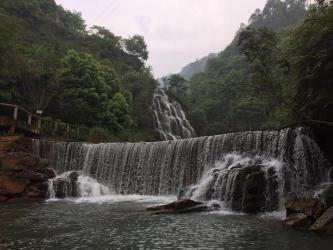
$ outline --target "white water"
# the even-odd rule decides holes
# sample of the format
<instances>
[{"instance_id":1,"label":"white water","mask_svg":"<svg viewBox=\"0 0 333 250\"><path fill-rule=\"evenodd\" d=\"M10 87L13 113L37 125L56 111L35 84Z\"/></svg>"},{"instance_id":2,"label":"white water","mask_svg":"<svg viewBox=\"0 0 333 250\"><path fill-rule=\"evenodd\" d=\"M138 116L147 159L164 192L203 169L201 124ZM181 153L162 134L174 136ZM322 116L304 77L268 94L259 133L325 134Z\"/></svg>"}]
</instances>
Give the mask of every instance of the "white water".
<instances>
[{"instance_id":1,"label":"white water","mask_svg":"<svg viewBox=\"0 0 333 250\"><path fill-rule=\"evenodd\" d=\"M157 89L153 96L153 102L152 106L153 116L155 123L155 127L160 136L162 140L175 140L180 139L191 138L196 137L196 133L190 123L187 119L184 111L179 103L175 101L170 99L163 89Z\"/></svg>"},{"instance_id":2,"label":"white water","mask_svg":"<svg viewBox=\"0 0 333 250\"><path fill-rule=\"evenodd\" d=\"M328 165L318 147L312 139L308 129L285 129L280 131L258 131L220 135L182 140L150 143L116 143L98 144L76 143L52 143L33 141L34 153L48 158L51 166L60 174L70 171L82 171L83 175L91 177L98 181L101 185L108 187L114 193L119 195L174 196L187 191L193 187L197 187L191 198L208 200L217 199L227 204L226 208L240 210L242 206L233 207L235 194L239 194L239 187L237 183L243 178L241 173L245 167L253 167L256 173L260 175L259 179L265 182L265 188L260 191L265 193L265 209L269 211L278 208L286 195L312 195L323 181L327 180ZM206 192L212 187L214 192ZM211 175L216 171L215 177Z\"/></svg>"},{"instance_id":3,"label":"white water","mask_svg":"<svg viewBox=\"0 0 333 250\"><path fill-rule=\"evenodd\" d=\"M113 193L108 187L99 183L94 179L88 176L83 175L79 175L75 184L71 183L70 174L73 172L66 172L48 181L49 185L48 189L49 197L52 199L56 197L57 188L57 182L62 181L67 184L63 189L63 192L66 193L66 197L71 197L70 194L73 188L77 188L77 196L84 198L93 198L108 195Z\"/></svg>"}]
</instances>

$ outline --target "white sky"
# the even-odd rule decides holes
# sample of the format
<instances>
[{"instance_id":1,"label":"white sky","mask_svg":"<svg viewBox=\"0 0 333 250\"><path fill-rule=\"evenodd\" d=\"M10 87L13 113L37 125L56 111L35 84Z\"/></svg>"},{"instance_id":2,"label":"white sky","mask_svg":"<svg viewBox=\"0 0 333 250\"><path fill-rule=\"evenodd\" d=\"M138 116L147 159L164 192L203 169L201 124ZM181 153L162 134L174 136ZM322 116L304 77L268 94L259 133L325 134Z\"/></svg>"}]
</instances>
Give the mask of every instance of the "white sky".
<instances>
[{"instance_id":1,"label":"white sky","mask_svg":"<svg viewBox=\"0 0 333 250\"><path fill-rule=\"evenodd\" d=\"M61 5L66 9L80 11L88 26L96 25L103 26L109 29L114 33L123 37L127 37L135 34L139 34L144 36L148 46L149 54L148 64L152 66L155 77L158 77L171 73L178 73L183 66L211 53L221 51L230 43L241 23L247 23L250 16L256 8L262 9L267 0L56 0L57 3Z\"/></svg>"}]
</instances>

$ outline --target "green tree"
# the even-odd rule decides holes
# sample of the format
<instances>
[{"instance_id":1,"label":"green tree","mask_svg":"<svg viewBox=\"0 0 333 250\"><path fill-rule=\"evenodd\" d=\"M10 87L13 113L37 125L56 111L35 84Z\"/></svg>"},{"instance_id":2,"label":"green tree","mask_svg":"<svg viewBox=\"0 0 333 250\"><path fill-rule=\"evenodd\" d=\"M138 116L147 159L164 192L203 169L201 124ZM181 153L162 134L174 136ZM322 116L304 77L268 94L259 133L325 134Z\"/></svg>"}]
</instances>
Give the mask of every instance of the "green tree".
<instances>
[{"instance_id":1,"label":"green tree","mask_svg":"<svg viewBox=\"0 0 333 250\"><path fill-rule=\"evenodd\" d=\"M60 118L69 122L74 123L84 124L88 126L93 126L95 125L104 126L111 131L117 131L127 125L131 125L130 112L131 108L122 94L119 93L119 87L115 76L115 72L110 68L101 64L88 54L83 54L81 57L76 51L70 50L63 60L62 67L59 78L64 89L59 101L60 111Z\"/></svg>"},{"instance_id":2,"label":"green tree","mask_svg":"<svg viewBox=\"0 0 333 250\"><path fill-rule=\"evenodd\" d=\"M143 37L139 35L135 35L127 39L124 40L126 49L129 53L138 57L142 60L145 61L148 59L148 53L147 46Z\"/></svg>"}]
</instances>

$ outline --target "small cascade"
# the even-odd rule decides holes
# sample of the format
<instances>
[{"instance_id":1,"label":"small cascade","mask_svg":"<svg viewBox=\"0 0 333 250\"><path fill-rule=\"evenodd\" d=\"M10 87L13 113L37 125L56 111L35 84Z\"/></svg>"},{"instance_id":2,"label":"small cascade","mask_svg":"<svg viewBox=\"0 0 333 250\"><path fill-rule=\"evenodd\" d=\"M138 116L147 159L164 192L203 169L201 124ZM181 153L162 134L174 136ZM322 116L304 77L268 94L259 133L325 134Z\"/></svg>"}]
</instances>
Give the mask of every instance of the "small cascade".
<instances>
[{"instance_id":1,"label":"small cascade","mask_svg":"<svg viewBox=\"0 0 333 250\"><path fill-rule=\"evenodd\" d=\"M175 140L179 139L192 138L197 136L194 130L187 119L183 110L180 104L175 101L170 99L163 89L157 89L153 96L153 102L152 106L154 122L155 122L155 127L159 134L162 140Z\"/></svg>"},{"instance_id":2,"label":"small cascade","mask_svg":"<svg viewBox=\"0 0 333 250\"><path fill-rule=\"evenodd\" d=\"M66 172L54 178L49 180L48 195L49 198L70 198L85 197L83 198L90 197L96 197L104 195L107 195L111 193L108 187L104 186L99 183L94 179L88 176L84 176L82 173L69 171L71 172Z\"/></svg>"},{"instance_id":3,"label":"small cascade","mask_svg":"<svg viewBox=\"0 0 333 250\"><path fill-rule=\"evenodd\" d=\"M284 192L279 188L279 184L283 181L281 174L283 163L277 160L265 158L257 156L251 158L236 154L227 154L221 161L216 162L215 166L207 171L197 185L192 186L185 195L186 198L190 198L194 200L206 201L213 200L223 201L226 208L234 210L254 213L264 211L273 211L281 207L279 203Z\"/></svg>"},{"instance_id":4,"label":"small cascade","mask_svg":"<svg viewBox=\"0 0 333 250\"><path fill-rule=\"evenodd\" d=\"M179 140L172 141L129 143L105 143L99 144L77 143L56 143L34 140L33 144L34 154L48 158L51 166L60 174L72 171L81 171L82 175L93 178L106 187L118 194L160 195L165 196L172 195L187 196L197 200L218 200L223 202L225 206L234 210L247 211L269 211L278 208L284 197L291 194L296 195L313 195L321 184L327 181L329 166L318 146L314 141L308 128L301 128L293 129L289 128L277 131L253 131Z\"/></svg>"}]
</instances>

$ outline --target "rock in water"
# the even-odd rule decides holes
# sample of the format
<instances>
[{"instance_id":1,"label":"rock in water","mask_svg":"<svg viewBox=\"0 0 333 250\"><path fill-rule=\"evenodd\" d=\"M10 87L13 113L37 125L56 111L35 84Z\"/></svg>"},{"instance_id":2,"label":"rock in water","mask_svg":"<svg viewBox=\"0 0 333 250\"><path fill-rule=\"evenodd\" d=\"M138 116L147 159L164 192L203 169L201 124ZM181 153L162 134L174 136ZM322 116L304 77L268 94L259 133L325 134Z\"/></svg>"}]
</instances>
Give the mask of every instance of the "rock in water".
<instances>
[{"instance_id":1,"label":"rock in water","mask_svg":"<svg viewBox=\"0 0 333 250\"><path fill-rule=\"evenodd\" d=\"M78 185L77 181L78 181L79 174L76 172L70 172L70 173L60 176L56 177L53 181L53 186L55 194L55 197L60 199L68 197L77 197L79 196Z\"/></svg>"},{"instance_id":2,"label":"rock in water","mask_svg":"<svg viewBox=\"0 0 333 250\"><path fill-rule=\"evenodd\" d=\"M308 228L311 226L312 222L312 218L303 213L295 213L287 217L286 221L285 219L285 224L288 226L295 227Z\"/></svg>"},{"instance_id":3,"label":"rock in water","mask_svg":"<svg viewBox=\"0 0 333 250\"><path fill-rule=\"evenodd\" d=\"M247 213L257 213L263 211L265 207L266 198L265 196L266 188L266 184L265 173L262 171L257 171L259 172L254 172L248 175L245 180L244 187L244 191L242 205L242 211L246 212Z\"/></svg>"},{"instance_id":4,"label":"rock in water","mask_svg":"<svg viewBox=\"0 0 333 250\"><path fill-rule=\"evenodd\" d=\"M302 213L312 218L313 219L317 219L324 211L324 207L322 203L319 199L315 198L304 198L290 197L292 198L288 198L285 205L286 209L286 215L287 217L293 214L298 213Z\"/></svg>"},{"instance_id":5,"label":"rock in water","mask_svg":"<svg viewBox=\"0 0 333 250\"><path fill-rule=\"evenodd\" d=\"M202 203L201 202L197 202L189 199L184 199L182 200L176 201L169 204L158 206L150 207L145 210L153 212L151 213L154 214L174 214L183 213L200 212L207 211L208 207Z\"/></svg>"},{"instance_id":6,"label":"rock in water","mask_svg":"<svg viewBox=\"0 0 333 250\"><path fill-rule=\"evenodd\" d=\"M327 234L329 234L333 236L333 206L332 205L326 212L320 216L310 228L311 231Z\"/></svg>"},{"instance_id":7,"label":"rock in water","mask_svg":"<svg viewBox=\"0 0 333 250\"><path fill-rule=\"evenodd\" d=\"M300 198L294 197L290 197L292 198L288 198L285 204L286 210L286 216L285 225L289 226L308 229L312 225L315 220L321 216L324 211L324 205L319 199L315 198L304 197Z\"/></svg>"}]
</instances>

